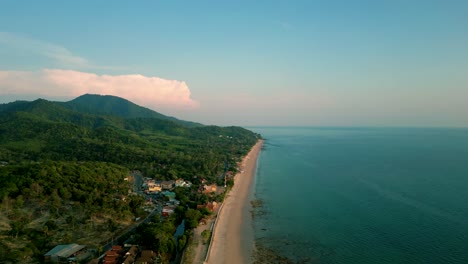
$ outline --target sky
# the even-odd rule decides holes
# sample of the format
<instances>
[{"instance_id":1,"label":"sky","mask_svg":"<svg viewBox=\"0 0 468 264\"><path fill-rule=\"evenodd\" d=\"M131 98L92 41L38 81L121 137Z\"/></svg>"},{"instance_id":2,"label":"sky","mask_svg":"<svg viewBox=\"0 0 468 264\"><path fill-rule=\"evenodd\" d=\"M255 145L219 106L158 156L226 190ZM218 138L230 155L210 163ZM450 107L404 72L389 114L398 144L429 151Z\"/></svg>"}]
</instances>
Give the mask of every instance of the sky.
<instances>
[{"instance_id":1,"label":"sky","mask_svg":"<svg viewBox=\"0 0 468 264\"><path fill-rule=\"evenodd\" d=\"M42 1L2 0L0 6L0 103L41 98L60 101L69 100L85 93L117 95L164 114L207 124L253 126L393 126L468 127L468 1L341 0L313 1L92 1Z\"/></svg>"}]
</instances>

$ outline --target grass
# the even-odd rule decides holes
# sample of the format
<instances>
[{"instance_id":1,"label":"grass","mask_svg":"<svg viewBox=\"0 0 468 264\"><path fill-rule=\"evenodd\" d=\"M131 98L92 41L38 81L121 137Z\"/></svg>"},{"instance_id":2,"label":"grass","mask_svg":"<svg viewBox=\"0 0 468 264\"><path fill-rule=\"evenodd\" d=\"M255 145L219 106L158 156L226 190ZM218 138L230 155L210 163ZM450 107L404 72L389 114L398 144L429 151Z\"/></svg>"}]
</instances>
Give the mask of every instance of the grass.
<instances>
[{"instance_id":1,"label":"grass","mask_svg":"<svg viewBox=\"0 0 468 264\"><path fill-rule=\"evenodd\" d=\"M198 241L194 241L194 239L190 238L183 255L181 262L181 264L193 264L194 259L195 257L195 250L198 246Z\"/></svg>"}]
</instances>

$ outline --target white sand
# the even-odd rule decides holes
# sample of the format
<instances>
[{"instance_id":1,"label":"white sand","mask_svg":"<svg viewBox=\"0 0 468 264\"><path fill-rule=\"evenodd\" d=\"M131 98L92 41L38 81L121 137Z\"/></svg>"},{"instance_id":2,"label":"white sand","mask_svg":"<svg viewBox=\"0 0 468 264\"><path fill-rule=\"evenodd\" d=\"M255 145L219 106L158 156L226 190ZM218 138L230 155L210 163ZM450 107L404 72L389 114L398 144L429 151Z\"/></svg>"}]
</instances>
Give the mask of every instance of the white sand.
<instances>
[{"instance_id":1,"label":"white sand","mask_svg":"<svg viewBox=\"0 0 468 264\"><path fill-rule=\"evenodd\" d=\"M243 172L236 175L234 179L235 183L224 202L221 210L218 215L218 219L214 230L213 239L211 246L207 263L212 264L231 264L252 263L252 252L254 244L254 238L251 215L250 214L250 194L255 172L257 159L264 141L260 140L243 160L242 165Z\"/></svg>"}]
</instances>

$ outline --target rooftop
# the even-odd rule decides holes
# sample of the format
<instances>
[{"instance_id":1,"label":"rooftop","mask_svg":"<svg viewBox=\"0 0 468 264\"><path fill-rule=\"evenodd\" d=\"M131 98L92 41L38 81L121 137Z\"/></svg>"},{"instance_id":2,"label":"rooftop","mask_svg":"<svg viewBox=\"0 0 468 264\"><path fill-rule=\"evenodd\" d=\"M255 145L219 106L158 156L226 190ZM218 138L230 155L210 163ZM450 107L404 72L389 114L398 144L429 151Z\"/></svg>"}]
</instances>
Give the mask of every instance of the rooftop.
<instances>
[{"instance_id":1,"label":"rooftop","mask_svg":"<svg viewBox=\"0 0 468 264\"><path fill-rule=\"evenodd\" d=\"M45 256L55 256L62 257L66 258L81 250L86 247L86 246L73 243L74 244L59 245L55 247L44 255Z\"/></svg>"}]
</instances>

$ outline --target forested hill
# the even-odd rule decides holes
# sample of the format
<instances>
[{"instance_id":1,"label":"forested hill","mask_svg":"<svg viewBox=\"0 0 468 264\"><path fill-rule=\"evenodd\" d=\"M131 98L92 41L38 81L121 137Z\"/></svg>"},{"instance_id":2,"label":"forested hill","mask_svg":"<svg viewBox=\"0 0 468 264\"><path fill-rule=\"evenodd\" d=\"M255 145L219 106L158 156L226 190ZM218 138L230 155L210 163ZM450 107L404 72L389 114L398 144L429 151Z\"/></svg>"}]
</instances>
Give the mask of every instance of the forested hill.
<instances>
[{"instance_id":1,"label":"forested hill","mask_svg":"<svg viewBox=\"0 0 468 264\"><path fill-rule=\"evenodd\" d=\"M255 144L259 135L240 127L226 127L206 126L170 118L116 97L86 95L66 103L52 102L41 99L30 102L20 101L0 105L0 258L10 263L34 263L48 250L58 244L76 242L97 246L103 237L113 237L112 232L124 227L136 217L140 216L139 207L143 201L140 196L128 196L129 183L125 180L133 170L141 171L144 176L160 179L172 179L183 178L194 183L195 190L203 179L222 184L221 176L226 169L235 171L236 163Z\"/></svg>"},{"instance_id":2,"label":"forested hill","mask_svg":"<svg viewBox=\"0 0 468 264\"><path fill-rule=\"evenodd\" d=\"M224 160L228 157L242 155L256 142L258 135L241 127L225 127L194 125L195 123L171 119L151 110L143 108L121 98L110 96L85 95L66 103L51 102L41 99L30 102L21 101L0 105L0 160L13 164L28 161L52 160L57 161L95 161L110 162L134 169L146 170L151 167L159 176L166 177L190 176L194 174L215 175L222 169ZM154 162L167 164L164 168L180 166L178 170L164 169L156 169L149 165L141 165ZM86 109L86 101L92 102ZM117 106L123 105L122 110Z\"/></svg>"},{"instance_id":3,"label":"forested hill","mask_svg":"<svg viewBox=\"0 0 468 264\"><path fill-rule=\"evenodd\" d=\"M91 114L97 114L117 116L125 118L154 118L173 121L180 124L191 127L196 126L201 126L201 124L193 122L181 120L176 118L167 116L144 107L139 106L125 99L119 97L108 95L103 95L85 94L67 102L61 103L68 109Z\"/></svg>"}]
</instances>

